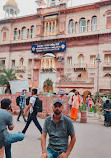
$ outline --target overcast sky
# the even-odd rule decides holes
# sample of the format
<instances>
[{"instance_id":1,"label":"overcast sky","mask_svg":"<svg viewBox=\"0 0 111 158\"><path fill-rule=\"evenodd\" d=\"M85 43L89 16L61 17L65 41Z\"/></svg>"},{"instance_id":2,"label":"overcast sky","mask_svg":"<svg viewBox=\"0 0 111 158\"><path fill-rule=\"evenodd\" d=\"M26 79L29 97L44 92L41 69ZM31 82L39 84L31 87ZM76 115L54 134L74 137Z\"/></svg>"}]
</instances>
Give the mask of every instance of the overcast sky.
<instances>
[{"instance_id":1,"label":"overcast sky","mask_svg":"<svg viewBox=\"0 0 111 158\"><path fill-rule=\"evenodd\" d=\"M35 0L15 0L17 3L20 10L19 16L22 16L31 14L35 14L36 12L37 4L36 6ZM95 2L100 1L102 0L72 0L73 7L74 6L81 5ZM3 19L5 16L5 14L3 10L3 4L4 6L7 1L8 0L6 0L0 0L0 19ZM71 0L69 1L69 7L71 5L71 1L70 3Z\"/></svg>"}]
</instances>

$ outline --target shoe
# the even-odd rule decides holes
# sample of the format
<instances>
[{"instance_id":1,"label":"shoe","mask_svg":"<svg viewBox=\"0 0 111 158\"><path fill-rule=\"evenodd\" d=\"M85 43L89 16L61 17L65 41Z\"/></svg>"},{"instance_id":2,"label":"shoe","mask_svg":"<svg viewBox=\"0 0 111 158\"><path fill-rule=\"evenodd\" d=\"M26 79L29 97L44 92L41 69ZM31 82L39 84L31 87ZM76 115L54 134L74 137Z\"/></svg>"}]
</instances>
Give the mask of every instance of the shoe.
<instances>
[{"instance_id":1,"label":"shoe","mask_svg":"<svg viewBox=\"0 0 111 158\"><path fill-rule=\"evenodd\" d=\"M19 121L21 120L17 119L18 122L21 122Z\"/></svg>"}]
</instances>

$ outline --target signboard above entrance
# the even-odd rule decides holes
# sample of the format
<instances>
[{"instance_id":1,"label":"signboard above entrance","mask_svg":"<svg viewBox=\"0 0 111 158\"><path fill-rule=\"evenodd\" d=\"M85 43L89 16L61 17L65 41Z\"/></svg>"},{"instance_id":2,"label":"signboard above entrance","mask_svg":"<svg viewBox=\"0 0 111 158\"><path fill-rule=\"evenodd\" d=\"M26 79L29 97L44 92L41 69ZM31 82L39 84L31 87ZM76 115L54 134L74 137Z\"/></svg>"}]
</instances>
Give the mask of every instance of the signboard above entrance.
<instances>
[{"instance_id":1,"label":"signboard above entrance","mask_svg":"<svg viewBox=\"0 0 111 158\"><path fill-rule=\"evenodd\" d=\"M36 53L49 52L65 51L66 49L66 42L59 42L57 43L52 43L44 44L32 45L31 50L32 53Z\"/></svg>"}]
</instances>

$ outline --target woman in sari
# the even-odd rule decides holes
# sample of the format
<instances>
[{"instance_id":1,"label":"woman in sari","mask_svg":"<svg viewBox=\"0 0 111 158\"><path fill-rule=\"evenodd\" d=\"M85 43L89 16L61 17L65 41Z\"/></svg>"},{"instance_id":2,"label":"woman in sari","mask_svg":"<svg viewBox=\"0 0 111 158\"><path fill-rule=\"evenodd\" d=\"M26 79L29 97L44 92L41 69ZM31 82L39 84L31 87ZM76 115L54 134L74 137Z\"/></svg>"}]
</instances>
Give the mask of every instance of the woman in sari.
<instances>
[{"instance_id":1,"label":"woman in sari","mask_svg":"<svg viewBox=\"0 0 111 158\"><path fill-rule=\"evenodd\" d=\"M76 91L74 96L72 96L72 102L71 115L71 119L74 121L76 121L78 117L78 110L81 105L81 99L79 94L78 96L78 91Z\"/></svg>"}]
</instances>

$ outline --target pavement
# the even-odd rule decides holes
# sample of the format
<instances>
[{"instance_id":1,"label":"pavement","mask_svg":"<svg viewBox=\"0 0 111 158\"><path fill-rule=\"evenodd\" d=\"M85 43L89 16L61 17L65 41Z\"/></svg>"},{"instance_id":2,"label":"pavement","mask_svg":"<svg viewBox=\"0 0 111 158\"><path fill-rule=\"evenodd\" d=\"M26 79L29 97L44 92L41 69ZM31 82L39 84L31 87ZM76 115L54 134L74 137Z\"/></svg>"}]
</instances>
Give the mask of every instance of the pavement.
<instances>
[{"instance_id":1,"label":"pavement","mask_svg":"<svg viewBox=\"0 0 111 158\"><path fill-rule=\"evenodd\" d=\"M69 157L70 158L111 158L111 127L105 127L103 121L102 121L97 118L93 116L89 116L91 117L88 117L88 122L86 123L79 123L79 118L75 124L74 125L76 134L76 139L77 139L74 147ZM37 139L41 136L41 135L37 128L35 126L33 122L32 122L29 127L26 133L25 139L21 142L18 142L14 144L12 144L12 158L40 158L41 156L41 141ZM25 124L21 116L21 119L20 117L21 122L17 122L16 120L17 116L14 116L14 121L15 127L12 133L15 133L22 130L24 128ZM42 127L43 127L44 119L42 119L38 118L39 121ZM48 144L48 140L47 138L47 142Z\"/></svg>"}]
</instances>

